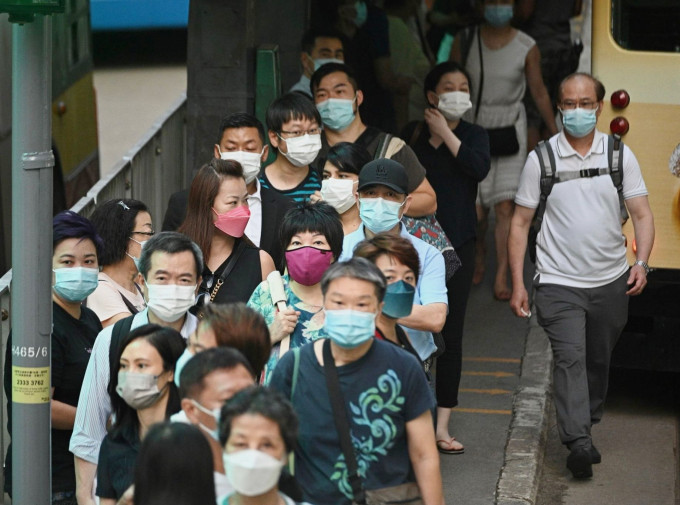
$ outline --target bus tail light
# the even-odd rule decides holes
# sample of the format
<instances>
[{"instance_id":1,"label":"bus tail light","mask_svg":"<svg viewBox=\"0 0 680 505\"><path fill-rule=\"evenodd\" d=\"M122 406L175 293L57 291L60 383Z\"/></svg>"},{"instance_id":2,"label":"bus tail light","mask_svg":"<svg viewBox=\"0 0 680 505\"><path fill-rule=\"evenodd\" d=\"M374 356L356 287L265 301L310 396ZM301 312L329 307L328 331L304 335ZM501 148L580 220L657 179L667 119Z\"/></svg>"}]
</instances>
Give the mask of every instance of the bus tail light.
<instances>
[{"instance_id":1,"label":"bus tail light","mask_svg":"<svg viewBox=\"0 0 680 505\"><path fill-rule=\"evenodd\" d=\"M622 109L628 106L630 102L630 96L627 91L622 89L616 91L612 93L610 100L613 108Z\"/></svg>"},{"instance_id":2,"label":"bus tail light","mask_svg":"<svg viewBox=\"0 0 680 505\"><path fill-rule=\"evenodd\" d=\"M622 136L628 132L630 127L629 123L627 119L621 116L616 116L610 123L610 130L615 134Z\"/></svg>"}]
</instances>

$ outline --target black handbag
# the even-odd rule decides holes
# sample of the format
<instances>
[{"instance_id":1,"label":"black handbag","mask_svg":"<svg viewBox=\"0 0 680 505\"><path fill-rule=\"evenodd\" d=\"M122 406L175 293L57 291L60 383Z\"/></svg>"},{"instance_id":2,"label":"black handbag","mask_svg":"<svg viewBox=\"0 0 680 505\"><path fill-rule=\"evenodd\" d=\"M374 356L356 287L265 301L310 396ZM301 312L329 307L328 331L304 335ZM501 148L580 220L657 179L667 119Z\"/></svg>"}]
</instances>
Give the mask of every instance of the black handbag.
<instances>
[{"instance_id":1,"label":"black handbag","mask_svg":"<svg viewBox=\"0 0 680 505\"><path fill-rule=\"evenodd\" d=\"M324 372L335 425L339 438L341 448L347 467L349 483L354 497L353 504L362 505L424 505L416 482L410 482L395 486L371 490L364 489L362 480L358 473L358 467L351 439L348 417L344 402L330 345L330 340L323 341L323 350Z\"/></svg>"},{"instance_id":2,"label":"black handbag","mask_svg":"<svg viewBox=\"0 0 680 505\"><path fill-rule=\"evenodd\" d=\"M486 128L489 139L490 153L491 156L507 156L519 153L519 144L514 124L508 126L496 128ZM476 27L480 67L480 80L475 112L475 123L476 123L482 97L484 78L484 68L481 43L481 31Z\"/></svg>"}]
</instances>

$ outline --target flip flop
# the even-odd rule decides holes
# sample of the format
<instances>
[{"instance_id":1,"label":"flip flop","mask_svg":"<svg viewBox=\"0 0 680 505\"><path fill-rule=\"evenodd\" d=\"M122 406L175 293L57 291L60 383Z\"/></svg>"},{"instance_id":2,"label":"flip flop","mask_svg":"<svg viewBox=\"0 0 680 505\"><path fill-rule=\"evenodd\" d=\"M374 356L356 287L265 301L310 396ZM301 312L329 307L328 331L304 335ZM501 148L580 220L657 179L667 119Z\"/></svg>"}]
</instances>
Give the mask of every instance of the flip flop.
<instances>
[{"instance_id":1,"label":"flip flop","mask_svg":"<svg viewBox=\"0 0 680 505\"><path fill-rule=\"evenodd\" d=\"M461 449L455 449L451 448L453 444L456 440L455 437L452 437L448 440L437 440L436 442L438 451L443 454L450 454L454 455L459 454L463 454L465 451L465 449L460 442L457 443L461 445Z\"/></svg>"}]
</instances>

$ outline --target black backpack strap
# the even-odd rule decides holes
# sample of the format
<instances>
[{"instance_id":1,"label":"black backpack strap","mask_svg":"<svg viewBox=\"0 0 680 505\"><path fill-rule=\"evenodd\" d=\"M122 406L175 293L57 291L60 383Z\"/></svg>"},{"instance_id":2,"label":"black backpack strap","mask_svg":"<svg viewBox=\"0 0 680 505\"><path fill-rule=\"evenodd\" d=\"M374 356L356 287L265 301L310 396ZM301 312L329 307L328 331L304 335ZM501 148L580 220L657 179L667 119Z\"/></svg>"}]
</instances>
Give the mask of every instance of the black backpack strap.
<instances>
[{"instance_id":1,"label":"black backpack strap","mask_svg":"<svg viewBox=\"0 0 680 505\"><path fill-rule=\"evenodd\" d=\"M346 462L349 483L351 487L354 498L354 503L362 505L366 503L366 499L362 481L358 473L358 467L353 445L351 441L350 428L347 412L342 394L336 369L330 346L330 340L326 339L323 343L323 352L324 370L329 397L333 413L334 421L339 438L340 446Z\"/></svg>"},{"instance_id":2,"label":"black backpack strap","mask_svg":"<svg viewBox=\"0 0 680 505\"><path fill-rule=\"evenodd\" d=\"M541 175L540 180L540 189L541 191L539 203L532 225L536 234L540 230L547 203L547 199L551 192L555 182L556 168L554 153L550 145L549 141L540 141L535 149L539 162Z\"/></svg>"},{"instance_id":3,"label":"black backpack strap","mask_svg":"<svg viewBox=\"0 0 680 505\"><path fill-rule=\"evenodd\" d=\"M610 174L613 183L617 190L619 201L622 225L628 220L629 216L625 204L623 193L623 143L619 135L608 135L608 163L610 170Z\"/></svg>"},{"instance_id":4,"label":"black backpack strap","mask_svg":"<svg viewBox=\"0 0 680 505\"><path fill-rule=\"evenodd\" d=\"M470 26L465 28L464 28L459 31L461 43L460 45L461 53L461 66L465 69L473 39L476 28L476 26Z\"/></svg>"},{"instance_id":5,"label":"black backpack strap","mask_svg":"<svg viewBox=\"0 0 680 505\"><path fill-rule=\"evenodd\" d=\"M478 89L478 94L476 102L474 121L476 123L480 107L483 90L484 78L484 69L482 49L481 33L481 29L477 25L474 29L474 31L477 35L478 50L480 70L479 84Z\"/></svg>"},{"instance_id":6,"label":"black backpack strap","mask_svg":"<svg viewBox=\"0 0 680 505\"><path fill-rule=\"evenodd\" d=\"M380 141L375 153L374 158L375 159L385 158L389 145L393 137L390 133L386 133L384 137Z\"/></svg>"},{"instance_id":7,"label":"black backpack strap","mask_svg":"<svg viewBox=\"0 0 680 505\"><path fill-rule=\"evenodd\" d=\"M110 370L111 374L116 368L118 356L119 348L122 341L129 333L135 316L131 315L116 322L113 327L109 350Z\"/></svg>"}]
</instances>

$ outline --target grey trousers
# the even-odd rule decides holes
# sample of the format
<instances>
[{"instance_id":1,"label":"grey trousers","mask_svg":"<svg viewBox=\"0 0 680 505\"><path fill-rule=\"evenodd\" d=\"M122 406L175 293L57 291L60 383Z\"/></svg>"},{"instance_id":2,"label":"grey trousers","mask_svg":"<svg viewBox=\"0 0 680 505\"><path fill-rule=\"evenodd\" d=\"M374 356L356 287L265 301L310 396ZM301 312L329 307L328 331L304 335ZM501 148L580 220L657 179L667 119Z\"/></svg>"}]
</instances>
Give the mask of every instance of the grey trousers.
<instances>
[{"instance_id":1,"label":"grey trousers","mask_svg":"<svg viewBox=\"0 0 680 505\"><path fill-rule=\"evenodd\" d=\"M611 353L626 323L628 311L627 280L629 275L627 271L623 276L607 285L595 288L576 288L552 284L535 284L535 303L538 321L545 331L550 341L554 359L553 385L559 435L562 442L571 449L591 446L591 426L601 420L607 391Z\"/></svg>"}]
</instances>

